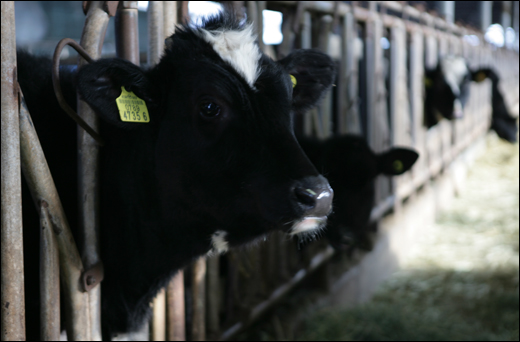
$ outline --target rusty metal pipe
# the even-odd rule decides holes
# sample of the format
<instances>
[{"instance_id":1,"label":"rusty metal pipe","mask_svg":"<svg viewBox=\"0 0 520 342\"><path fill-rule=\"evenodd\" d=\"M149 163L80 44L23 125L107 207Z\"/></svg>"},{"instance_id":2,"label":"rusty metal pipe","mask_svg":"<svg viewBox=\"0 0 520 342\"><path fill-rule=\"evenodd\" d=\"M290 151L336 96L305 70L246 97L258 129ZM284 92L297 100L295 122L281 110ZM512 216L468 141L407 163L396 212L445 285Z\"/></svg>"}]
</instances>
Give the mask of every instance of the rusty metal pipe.
<instances>
[{"instance_id":1,"label":"rusty metal pipe","mask_svg":"<svg viewBox=\"0 0 520 342\"><path fill-rule=\"evenodd\" d=\"M20 138L21 164L24 176L31 191L32 197L37 206L44 201L48 204L48 210L59 249L59 253L61 280L64 298L69 299L65 301L66 328L68 340L91 340L90 328L84 324L88 321L88 294L83 291L80 280L83 269L83 266L65 215L44 155L25 102L22 100L20 115Z\"/></svg>"},{"instance_id":2,"label":"rusty metal pipe","mask_svg":"<svg viewBox=\"0 0 520 342\"><path fill-rule=\"evenodd\" d=\"M164 44L165 39L164 28L163 1L150 1L148 7L148 64L152 66L158 63L164 48Z\"/></svg>"},{"instance_id":3,"label":"rusty metal pipe","mask_svg":"<svg viewBox=\"0 0 520 342\"><path fill-rule=\"evenodd\" d=\"M79 215L78 222L79 230L83 240L82 253L82 259L86 269L100 264L99 228L99 148L93 139L85 131L78 128L77 134L78 156L78 200L79 206L78 211ZM110 17L114 13L110 9L115 3L110 4L102 1L90 1L81 38L80 44L93 59L100 59L102 48ZM96 286L88 291L89 309L89 329L93 340L101 340L101 286ZM78 115L97 131L99 131L99 119L92 109L84 102L79 99L77 107ZM86 64L86 60L79 57L78 68Z\"/></svg>"},{"instance_id":4,"label":"rusty metal pipe","mask_svg":"<svg viewBox=\"0 0 520 342\"><path fill-rule=\"evenodd\" d=\"M68 45L74 48L84 58L90 63L93 59L75 41L69 38L63 38L58 44L55 50L53 58L53 66L52 77L53 85L57 100L62 108L75 122L95 139L101 146L104 145L104 141L97 132L86 123L67 103L62 93L59 77L60 56L63 48Z\"/></svg>"},{"instance_id":5,"label":"rusty metal pipe","mask_svg":"<svg viewBox=\"0 0 520 342\"><path fill-rule=\"evenodd\" d=\"M204 341L206 338L205 315L206 287L205 285L206 281L206 257L200 257L192 266L193 273L192 282L193 311L192 318L192 341Z\"/></svg>"},{"instance_id":6,"label":"rusty metal pipe","mask_svg":"<svg viewBox=\"0 0 520 342\"><path fill-rule=\"evenodd\" d=\"M43 200L40 205L40 309L40 336L42 341L59 341L61 332L60 325L60 295L59 272L59 258L57 242L53 230L51 219L48 210L48 203Z\"/></svg>"},{"instance_id":7,"label":"rusty metal pipe","mask_svg":"<svg viewBox=\"0 0 520 342\"><path fill-rule=\"evenodd\" d=\"M167 289L167 336L169 341L182 341L186 340L185 327L185 316L184 283L184 271L180 270L173 278L170 282Z\"/></svg>"},{"instance_id":8,"label":"rusty metal pipe","mask_svg":"<svg viewBox=\"0 0 520 342\"><path fill-rule=\"evenodd\" d=\"M150 332L150 341L166 341L166 295L164 288L159 291L157 295L153 301L153 307L152 309L153 313Z\"/></svg>"},{"instance_id":9,"label":"rusty metal pipe","mask_svg":"<svg viewBox=\"0 0 520 342\"><path fill-rule=\"evenodd\" d=\"M14 1L1 1L1 8L1 304L1 340L25 340L25 318L23 248L21 190L19 121L18 108L18 89L16 69L16 49L14 5Z\"/></svg>"},{"instance_id":10,"label":"rusty metal pipe","mask_svg":"<svg viewBox=\"0 0 520 342\"><path fill-rule=\"evenodd\" d=\"M138 23L138 18L137 1L122 1L115 17L116 37L116 53L117 57L124 58L137 65L140 65L139 54Z\"/></svg>"}]
</instances>

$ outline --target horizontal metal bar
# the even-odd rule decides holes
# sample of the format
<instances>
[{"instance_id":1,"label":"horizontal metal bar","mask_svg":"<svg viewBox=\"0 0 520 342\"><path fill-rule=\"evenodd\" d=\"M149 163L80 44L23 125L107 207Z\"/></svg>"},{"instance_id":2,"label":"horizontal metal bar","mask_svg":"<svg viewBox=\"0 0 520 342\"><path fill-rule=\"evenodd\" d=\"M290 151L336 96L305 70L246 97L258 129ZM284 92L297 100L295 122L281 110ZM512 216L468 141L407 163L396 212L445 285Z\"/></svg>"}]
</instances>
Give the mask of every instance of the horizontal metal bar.
<instances>
[{"instance_id":1,"label":"horizontal metal bar","mask_svg":"<svg viewBox=\"0 0 520 342\"><path fill-rule=\"evenodd\" d=\"M274 290L269 298L253 308L246 319L241 322L237 323L227 330L221 335L220 340L229 340L245 329L262 316L265 312L276 304L295 287L299 284L308 276L318 268L329 260L335 253L335 251L332 247L328 246L324 251L313 257L308 267L300 270L286 283Z\"/></svg>"}]
</instances>

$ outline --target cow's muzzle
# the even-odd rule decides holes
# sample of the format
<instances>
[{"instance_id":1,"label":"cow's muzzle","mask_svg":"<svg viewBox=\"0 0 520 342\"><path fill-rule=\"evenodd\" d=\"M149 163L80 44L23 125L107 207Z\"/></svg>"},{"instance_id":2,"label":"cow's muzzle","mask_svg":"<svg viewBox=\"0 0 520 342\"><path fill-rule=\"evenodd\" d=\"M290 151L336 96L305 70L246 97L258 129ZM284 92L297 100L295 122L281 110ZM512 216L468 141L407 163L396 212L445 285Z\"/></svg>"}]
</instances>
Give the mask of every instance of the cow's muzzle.
<instances>
[{"instance_id":1,"label":"cow's muzzle","mask_svg":"<svg viewBox=\"0 0 520 342\"><path fill-rule=\"evenodd\" d=\"M327 216L332 210L333 191L328 182L322 175L303 178L301 181L297 181L293 190L295 204L302 213L301 218L294 223L289 234L297 234L322 228L326 224Z\"/></svg>"}]
</instances>

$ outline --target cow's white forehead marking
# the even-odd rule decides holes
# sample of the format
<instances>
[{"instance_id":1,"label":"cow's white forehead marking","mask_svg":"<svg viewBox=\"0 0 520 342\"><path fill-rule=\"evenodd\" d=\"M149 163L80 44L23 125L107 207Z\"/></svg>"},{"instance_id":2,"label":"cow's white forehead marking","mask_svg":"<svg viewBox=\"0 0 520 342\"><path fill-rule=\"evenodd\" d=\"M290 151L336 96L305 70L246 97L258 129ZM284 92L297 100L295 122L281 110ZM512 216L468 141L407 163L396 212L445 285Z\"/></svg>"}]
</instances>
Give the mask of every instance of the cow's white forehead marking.
<instances>
[{"instance_id":1,"label":"cow's white forehead marking","mask_svg":"<svg viewBox=\"0 0 520 342\"><path fill-rule=\"evenodd\" d=\"M254 84L259 74L259 67L258 65L261 53L255 41L256 37L253 33L251 24L242 30L208 31L200 28L203 39L212 45L213 49L218 53L223 60L229 63L239 74L243 76L249 85L254 88Z\"/></svg>"},{"instance_id":2,"label":"cow's white forehead marking","mask_svg":"<svg viewBox=\"0 0 520 342\"><path fill-rule=\"evenodd\" d=\"M212 248L208 253L209 257L210 256L214 254L219 254L227 252L229 249L229 245L225 238L226 237L228 233L227 232L222 230L218 230L212 234L211 239L212 244Z\"/></svg>"},{"instance_id":3,"label":"cow's white forehead marking","mask_svg":"<svg viewBox=\"0 0 520 342\"><path fill-rule=\"evenodd\" d=\"M461 83L464 78L469 72L466 63L462 57L450 56L446 56L441 61L441 70L445 78L446 82L452 90L455 96L460 96L460 87Z\"/></svg>"}]
</instances>

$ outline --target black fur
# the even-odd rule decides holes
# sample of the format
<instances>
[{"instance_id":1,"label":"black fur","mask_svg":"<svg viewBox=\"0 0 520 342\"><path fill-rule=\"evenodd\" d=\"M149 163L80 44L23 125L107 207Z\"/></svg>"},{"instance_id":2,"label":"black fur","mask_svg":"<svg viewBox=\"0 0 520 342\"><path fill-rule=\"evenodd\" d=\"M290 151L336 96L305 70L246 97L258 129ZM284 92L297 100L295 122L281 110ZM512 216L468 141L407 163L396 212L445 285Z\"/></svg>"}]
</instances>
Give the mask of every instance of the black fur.
<instances>
[{"instance_id":1,"label":"black fur","mask_svg":"<svg viewBox=\"0 0 520 342\"><path fill-rule=\"evenodd\" d=\"M101 184L100 205L101 256L105 266L105 278L102 284L102 335L107 340L113 333L134 330L142 324L149 310L149 302L179 269L210 250L212 232L224 230L230 246L242 245L275 229L288 230L287 222L301 218L305 211L293 191L300 183L312 187L321 177L300 148L293 134L291 113L296 107L311 107L331 85L334 69L333 61L322 53L300 51L278 63L263 55L260 61L262 70L254 89L197 34L197 28L182 25L169 40L168 47L158 65L147 71L121 59L100 60L81 68L78 73L61 73L68 103L75 107L75 89L101 118L101 134L107 143L101 150L100 180ZM75 236L77 219L76 124L58 108L50 83L50 61L23 53L18 53L19 80ZM147 102L150 116L149 124L121 122L115 102L121 91L121 85ZM30 200L24 203L24 232L26 239L26 269L34 272L37 261L37 215ZM312 97L293 99L289 71L306 75L320 75L302 79ZM239 24L226 14L208 20L206 29L237 28ZM26 291L27 305L37 314L37 279L33 272ZM220 107L217 118L201 115L201 106L209 101ZM28 330L39 331L28 318ZM25 188L24 198L31 198Z\"/></svg>"},{"instance_id":2,"label":"black fur","mask_svg":"<svg viewBox=\"0 0 520 342\"><path fill-rule=\"evenodd\" d=\"M454 119L453 112L455 99L459 99L463 107L469 96L469 85L471 81L477 82L481 82L486 79L490 79L492 83L492 123L490 129L494 130L499 137L512 143L517 141L518 124L517 119L511 116L498 85L499 83L499 78L492 68L480 68L476 70L470 70L459 85L461 91L459 95L455 95L446 82L440 63L434 70L426 70L425 74L426 92L425 105L424 109L425 113L425 125L429 128L438 123L441 117L450 120Z\"/></svg>"},{"instance_id":3,"label":"black fur","mask_svg":"<svg viewBox=\"0 0 520 342\"><path fill-rule=\"evenodd\" d=\"M330 138L324 141L307 138L298 138L300 144L318 170L326 176L334 190L334 211L329 217L327 226L323 234L334 248L338 250L343 250L353 246L363 248L369 248L367 227L374 202L375 188L375 178L380 174L391 175L399 175L410 169L418 158L418 154L413 150L405 148L393 148L381 153L374 153L370 148L363 137L354 135L344 135Z\"/></svg>"}]
</instances>

